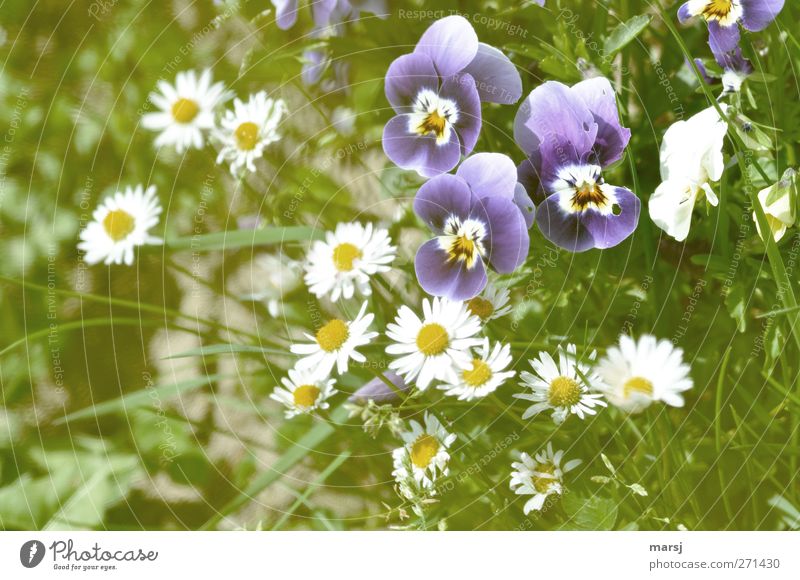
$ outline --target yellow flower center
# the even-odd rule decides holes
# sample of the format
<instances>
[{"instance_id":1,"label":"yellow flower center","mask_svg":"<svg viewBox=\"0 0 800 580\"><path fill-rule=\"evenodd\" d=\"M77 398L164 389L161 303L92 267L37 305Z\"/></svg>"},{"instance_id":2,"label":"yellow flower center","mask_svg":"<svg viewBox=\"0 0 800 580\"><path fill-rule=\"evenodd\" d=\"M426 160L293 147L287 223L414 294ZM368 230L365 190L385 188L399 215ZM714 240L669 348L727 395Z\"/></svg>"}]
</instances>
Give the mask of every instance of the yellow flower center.
<instances>
[{"instance_id":1,"label":"yellow flower center","mask_svg":"<svg viewBox=\"0 0 800 580\"><path fill-rule=\"evenodd\" d=\"M563 376L559 376L551 381L548 395L548 399L551 405L555 407L569 407L579 403L581 396L581 390L578 382L571 378Z\"/></svg>"},{"instance_id":2,"label":"yellow flower center","mask_svg":"<svg viewBox=\"0 0 800 580\"><path fill-rule=\"evenodd\" d=\"M333 253L333 258L334 264L338 271L343 272L352 271L354 260L362 258L362 251L354 245L346 242L335 246Z\"/></svg>"},{"instance_id":3,"label":"yellow flower center","mask_svg":"<svg viewBox=\"0 0 800 580\"><path fill-rule=\"evenodd\" d=\"M468 309L475 315L484 320L488 319L494 311L494 307L491 301L478 297L474 297L467 302Z\"/></svg>"},{"instance_id":4,"label":"yellow flower center","mask_svg":"<svg viewBox=\"0 0 800 580\"><path fill-rule=\"evenodd\" d=\"M412 463L418 468L423 469L427 467L438 452L439 448L439 443L434 436L427 434L421 434L412 445L410 454Z\"/></svg>"},{"instance_id":5,"label":"yellow flower center","mask_svg":"<svg viewBox=\"0 0 800 580\"><path fill-rule=\"evenodd\" d=\"M106 232L111 239L116 242L123 240L134 230L135 225L135 221L132 215L121 209L116 209L108 213L104 219L103 224Z\"/></svg>"},{"instance_id":6,"label":"yellow flower center","mask_svg":"<svg viewBox=\"0 0 800 580\"><path fill-rule=\"evenodd\" d=\"M546 493L555 481L555 477L550 477L533 475L531 481L537 492ZM537 466L536 471L540 473L549 474L550 476L554 476L555 470L555 466L551 463L546 463Z\"/></svg>"},{"instance_id":7,"label":"yellow flower center","mask_svg":"<svg viewBox=\"0 0 800 580\"><path fill-rule=\"evenodd\" d=\"M420 124L417 130L419 134L423 135L428 134L432 134L439 138L443 137L447 120L444 116L440 115L439 110L434 110L428 114Z\"/></svg>"},{"instance_id":8,"label":"yellow flower center","mask_svg":"<svg viewBox=\"0 0 800 580\"><path fill-rule=\"evenodd\" d=\"M238 148L242 150L250 150L254 149L258 141L258 136L259 130L257 125L252 122L244 122L238 126L234 132L234 135Z\"/></svg>"},{"instance_id":9,"label":"yellow flower center","mask_svg":"<svg viewBox=\"0 0 800 580\"><path fill-rule=\"evenodd\" d=\"M702 11L702 14L706 20L723 20L726 18L733 8L733 0L708 0Z\"/></svg>"},{"instance_id":10,"label":"yellow flower center","mask_svg":"<svg viewBox=\"0 0 800 580\"><path fill-rule=\"evenodd\" d=\"M327 352L332 352L338 350L345 342L349 336L349 329L346 322L339 319L333 319L321 327L316 334L316 339L321 348Z\"/></svg>"},{"instance_id":11,"label":"yellow flower center","mask_svg":"<svg viewBox=\"0 0 800 580\"><path fill-rule=\"evenodd\" d=\"M449 345L449 337L445 328L439 324L435 323L430 323L423 326L419 332L416 341L417 346L422 353L427 356L434 356L443 353Z\"/></svg>"},{"instance_id":12,"label":"yellow flower center","mask_svg":"<svg viewBox=\"0 0 800 580\"><path fill-rule=\"evenodd\" d=\"M571 201L572 206L574 211L582 211L590 207L603 208L606 204L608 200L600 187L598 183L584 183L576 188Z\"/></svg>"},{"instance_id":13,"label":"yellow flower center","mask_svg":"<svg viewBox=\"0 0 800 580\"><path fill-rule=\"evenodd\" d=\"M197 115L199 111L199 106L195 101L184 98L179 98L172 106L172 110L171 110L173 118L179 123L185 124L191 122Z\"/></svg>"},{"instance_id":14,"label":"yellow flower center","mask_svg":"<svg viewBox=\"0 0 800 580\"><path fill-rule=\"evenodd\" d=\"M320 394L320 389L313 385L301 385L294 390L293 395L295 406L308 408L313 406Z\"/></svg>"},{"instance_id":15,"label":"yellow flower center","mask_svg":"<svg viewBox=\"0 0 800 580\"><path fill-rule=\"evenodd\" d=\"M476 388L481 386L491 379L492 373L490 366L482 360L478 359L473 359L472 364L472 368L467 370L462 371L462 376L465 383L469 386Z\"/></svg>"},{"instance_id":16,"label":"yellow flower center","mask_svg":"<svg viewBox=\"0 0 800 580\"><path fill-rule=\"evenodd\" d=\"M623 386L624 395L627 399L634 393L639 393L651 396L653 393L653 385L651 381L642 377L631 377Z\"/></svg>"}]
</instances>

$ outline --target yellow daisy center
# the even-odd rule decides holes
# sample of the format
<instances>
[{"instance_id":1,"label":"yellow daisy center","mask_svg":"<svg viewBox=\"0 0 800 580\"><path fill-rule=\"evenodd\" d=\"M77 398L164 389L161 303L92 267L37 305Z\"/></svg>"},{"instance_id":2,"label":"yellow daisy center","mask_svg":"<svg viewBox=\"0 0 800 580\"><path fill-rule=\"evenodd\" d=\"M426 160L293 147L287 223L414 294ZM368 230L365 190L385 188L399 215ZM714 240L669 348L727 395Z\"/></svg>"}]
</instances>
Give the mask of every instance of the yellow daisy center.
<instances>
[{"instance_id":1,"label":"yellow daisy center","mask_svg":"<svg viewBox=\"0 0 800 580\"><path fill-rule=\"evenodd\" d=\"M103 227L110 238L115 242L125 239L135 229L135 221L133 216L127 212L121 209L117 209L109 212L103 220Z\"/></svg>"},{"instance_id":2,"label":"yellow daisy center","mask_svg":"<svg viewBox=\"0 0 800 580\"><path fill-rule=\"evenodd\" d=\"M417 346L422 353L427 356L434 356L442 353L449 347L449 336L445 328L437 323L430 323L423 326L419 332L416 341Z\"/></svg>"},{"instance_id":3,"label":"yellow daisy center","mask_svg":"<svg viewBox=\"0 0 800 580\"><path fill-rule=\"evenodd\" d=\"M624 395L627 399L629 397L634 393L639 393L651 396L653 393L653 385L651 381L642 377L633 377L627 380L623 386Z\"/></svg>"},{"instance_id":4,"label":"yellow daisy center","mask_svg":"<svg viewBox=\"0 0 800 580\"><path fill-rule=\"evenodd\" d=\"M421 434L412 445L410 454L412 463L418 468L423 469L427 467L438 452L439 448L439 443L434 436L427 434Z\"/></svg>"},{"instance_id":5,"label":"yellow daisy center","mask_svg":"<svg viewBox=\"0 0 800 580\"><path fill-rule=\"evenodd\" d=\"M349 336L349 329L347 323L339 319L333 319L321 327L316 334L316 339L321 348L327 352L332 352L338 350L345 342Z\"/></svg>"},{"instance_id":6,"label":"yellow daisy center","mask_svg":"<svg viewBox=\"0 0 800 580\"><path fill-rule=\"evenodd\" d=\"M494 311L494 307L491 301L485 299L480 297L474 297L467 302L468 309L475 315L484 320L490 317Z\"/></svg>"},{"instance_id":7,"label":"yellow daisy center","mask_svg":"<svg viewBox=\"0 0 800 580\"><path fill-rule=\"evenodd\" d=\"M546 493L555 481L555 477L549 477L533 475L531 478L532 483L537 492ZM536 472L547 474L553 476L555 472L555 466L551 463L547 463L536 466Z\"/></svg>"},{"instance_id":8,"label":"yellow daisy center","mask_svg":"<svg viewBox=\"0 0 800 580\"><path fill-rule=\"evenodd\" d=\"M320 389L313 385L302 385L296 388L293 393L294 404L299 407L312 407L315 403L320 394Z\"/></svg>"},{"instance_id":9,"label":"yellow daisy center","mask_svg":"<svg viewBox=\"0 0 800 580\"><path fill-rule=\"evenodd\" d=\"M259 130L257 125L252 122L244 122L238 126L234 132L234 135L238 148L242 150L250 150L254 149L258 141L258 136Z\"/></svg>"},{"instance_id":10,"label":"yellow daisy center","mask_svg":"<svg viewBox=\"0 0 800 580\"><path fill-rule=\"evenodd\" d=\"M172 106L171 112L174 119L179 123L185 124L191 122L197 115L199 111L199 106L194 100L183 98L179 98Z\"/></svg>"},{"instance_id":11,"label":"yellow daisy center","mask_svg":"<svg viewBox=\"0 0 800 580\"><path fill-rule=\"evenodd\" d=\"M356 259L359 259L363 256L361 250L353 244L345 242L338 245L334 248L333 255L334 264L338 271L343 272L351 271L354 266L353 264Z\"/></svg>"},{"instance_id":12,"label":"yellow daisy center","mask_svg":"<svg viewBox=\"0 0 800 580\"><path fill-rule=\"evenodd\" d=\"M472 368L467 370L462 371L462 376L465 383L469 386L475 388L482 386L492 378L492 371L489 365L481 359L473 359L472 364Z\"/></svg>"},{"instance_id":13,"label":"yellow daisy center","mask_svg":"<svg viewBox=\"0 0 800 580\"><path fill-rule=\"evenodd\" d=\"M581 390L577 381L571 378L563 376L559 376L551 381L548 396L549 403L555 407L570 407L580 402L581 394Z\"/></svg>"}]
</instances>

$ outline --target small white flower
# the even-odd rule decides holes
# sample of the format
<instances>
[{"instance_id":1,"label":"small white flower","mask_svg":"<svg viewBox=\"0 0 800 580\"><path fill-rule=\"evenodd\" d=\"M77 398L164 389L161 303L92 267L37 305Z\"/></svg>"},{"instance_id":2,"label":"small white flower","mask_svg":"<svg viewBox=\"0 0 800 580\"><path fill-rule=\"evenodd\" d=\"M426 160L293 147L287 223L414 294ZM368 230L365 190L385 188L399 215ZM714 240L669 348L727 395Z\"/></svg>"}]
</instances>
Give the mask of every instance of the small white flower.
<instances>
[{"instance_id":1,"label":"small white flower","mask_svg":"<svg viewBox=\"0 0 800 580\"><path fill-rule=\"evenodd\" d=\"M325 241L317 240L313 244L307 258L305 281L311 292L319 298L330 293L330 299L335 302L342 296L346 299L352 298L356 290L363 296L371 295L370 276L390 270L389 266L396 256L396 247L392 246L387 230L373 227L371 223L364 226L359 223L339 223L334 232L327 232Z\"/></svg>"},{"instance_id":2,"label":"small white flower","mask_svg":"<svg viewBox=\"0 0 800 580\"><path fill-rule=\"evenodd\" d=\"M236 98L233 103L233 110L227 110L220 121L221 127L213 134L222 145L217 158L217 164L229 160L231 173L237 176L243 167L252 172L256 172L255 160L263 156L264 148L280 139L277 129L281 119L287 110L283 99L274 100L268 97L266 92L262 91L249 97L247 104Z\"/></svg>"},{"instance_id":3,"label":"small white flower","mask_svg":"<svg viewBox=\"0 0 800 580\"><path fill-rule=\"evenodd\" d=\"M684 241L688 234L694 205L702 192L713 206L718 205L718 199L709 183L719 181L725 168L722 150L728 127L715 108L710 107L686 120L677 121L667 129L661 144L660 157L662 182L650 198L648 203L650 216L656 225L678 241ZM720 107L727 112L727 105L723 103Z\"/></svg>"},{"instance_id":4,"label":"small white flower","mask_svg":"<svg viewBox=\"0 0 800 580\"><path fill-rule=\"evenodd\" d=\"M252 280L252 285L256 292L242 297L242 299L263 302L266 306L269 313L274 319L279 316L283 298L287 294L295 290L300 284L299 263L293 260L283 259L283 257L270 254L261 254L254 259L254 274L258 277Z\"/></svg>"},{"instance_id":5,"label":"small white flower","mask_svg":"<svg viewBox=\"0 0 800 580\"><path fill-rule=\"evenodd\" d=\"M158 223L162 209L156 196L156 186L151 186L144 190L140 184L133 188L127 186L124 192L118 192L113 196L106 198L93 213L93 219L80 234L79 250L86 252L84 259L89 265L101 262L108 264L121 264L132 265L134 260L134 247L150 244L162 244L162 239L149 235L148 231Z\"/></svg>"},{"instance_id":6,"label":"small white flower","mask_svg":"<svg viewBox=\"0 0 800 580\"><path fill-rule=\"evenodd\" d=\"M575 344L568 344L566 350L558 346L558 365L548 352L541 352L538 359L529 361L535 373L521 372L522 386L529 388L533 392L513 395L514 397L534 402L525 412L522 418L527 419L541 412L551 409L553 422L560 425L571 413L582 419L587 415L595 415L597 406L606 407L606 402L602 400L602 394L591 394L588 389L599 387L600 381L590 365L577 361ZM596 352L592 351L587 357L591 364L596 357Z\"/></svg>"},{"instance_id":7,"label":"small white flower","mask_svg":"<svg viewBox=\"0 0 800 580\"><path fill-rule=\"evenodd\" d=\"M393 475L399 484L408 479L412 479L417 486L424 488L433 488L435 480L440 476L446 476L449 471L447 467L450 457L447 450L456 439L456 435L448 433L435 416L426 412L424 416L424 427L414 420L409 423L411 430L400 434L406 445L393 451L394 470Z\"/></svg>"},{"instance_id":8,"label":"small white flower","mask_svg":"<svg viewBox=\"0 0 800 580\"><path fill-rule=\"evenodd\" d=\"M653 335L642 335L638 342L626 335L621 335L619 341L619 346L609 348L606 354L597 364L596 370L603 383L602 389L610 403L628 412L640 412L654 401L660 401L672 406L681 407L684 403L682 393L694 385L689 375L690 367L683 363L683 350L674 347L669 340L657 340Z\"/></svg>"},{"instance_id":9,"label":"small white flower","mask_svg":"<svg viewBox=\"0 0 800 580\"><path fill-rule=\"evenodd\" d=\"M296 365L298 369L314 369L323 374L329 374L335 365L339 374L347 373L349 360L352 359L357 362L365 362L366 358L360 353L355 350L359 347L368 344L372 339L378 336L378 332L366 332L374 317L373 313L365 314L367 303L364 302L356 318L351 321L345 321L341 319L332 319L318 329L315 335L304 333L311 343L291 345L291 352L296 354L305 355Z\"/></svg>"},{"instance_id":10,"label":"small white flower","mask_svg":"<svg viewBox=\"0 0 800 580\"><path fill-rule=\"evenodd\" d=\"M335 380L325 375L321 375L316 371L297 369L288 370L288 376L281 379L284 387L276 387L270 397L286 406L285 417L290 419L299 414L311 413L316 410L329 408L328 399L338 391L334 388Z\"/></svg>"},{"instance_id":11,"label":"small white flower","mask_svg":"<svg viewBox=\"0 0 800 580\"><path fill-rule=\"evenodd\" d=\"M223 82L212 83L212 72L206 68L199 76L194 70L178 72L174 86L161 79L158 83L159 92L150 93L150 101L161 111L145 114L142 118L142 125L147 129L161 132L155 141L156 147L173 145L179 154L190 148L202 148L204 144L204 133L214 128L215 124L214 115L215 108L229 97Z\"/></svg>"},{"instance_id":12,"label":"small white flower","mask_svg":"<svg viewBox=\"0 0 800 580\"><path fill-rule=\"evenodd\" d=\"M468 366L458 371L458 381L454 383L442 384L438 388L444 390L446 395L457 396L459 400L470 400L483 397L493 392L508 379L515 375L515 371L504 371L513 362L510 353L510 345L504 345L499 342L495 343L494 348L490 347L489 339L485 338L478 352L478 357L473 359Z\"/></svg>"},{"instance_id":13,"label":"small white flower","mask_svg":"<svg viewBox=\"0 0 800 580\"><path fill-rule=\"evenodd\" d=\"M453 384L459 381L458 371L468 366L471 360L471 348L480 344L482 340L476 336L481 330L480 320L469 312L463 302L454 302L436 296L431 303L427 298L423 300L423 319L419 318L410 308L404 305L399 310L394 322L387 325L387 336L396 343L386 347L387 354L402 355L390 363L389 368L394 370L408 382L415 379L418 390L426 390L433 380L444 381Z\"/></svg>"},{"instance_id":14,"label":"small white flower","mask_svg":"<svg viewBox=\"0 0 800 580\"><path fill-rule=\"evenodd\" d=\"M484 322L499 318L511 312L512 308L509 302L510 293L508 288L489 283L479 296L474 297L467 301L467 306L471 312L477 316Z\"/></svg>"},{"instance_id":15,"label":"small white flower","mask_svg":"<svg viewBox=\"0 0 800 580\"><path fill-rule=\"evenodd\" d=\"M560 450L554 453L551 442L547 444L546 449L538 453L532 458L526 453L521 453L519 462L512 463L513 470L511 475L510 488L518 495L529 495L534 496L526 502L524 508L524 514L541 510L549 495L563 495L563 476L581 463L580 459L568 461L561 468L561 462L564 452Z\"/></svg>"},{"instance_id":16,"label":"small white flower","mask_svg":"<svg viewBox=\"0 0 800 580\"><path fill-rule=\"evenodd\" d=\"M790 167L785 172L780 181L758 192L758 199L765 213L769 227L775 241L779 241L785 234L788 228L794 225L796 218L796 210L794 206L797 198L796 181L796 171ZM764 237L754 211L753 217L759 236L763 239Z\"/></svg>"}]
</instances>

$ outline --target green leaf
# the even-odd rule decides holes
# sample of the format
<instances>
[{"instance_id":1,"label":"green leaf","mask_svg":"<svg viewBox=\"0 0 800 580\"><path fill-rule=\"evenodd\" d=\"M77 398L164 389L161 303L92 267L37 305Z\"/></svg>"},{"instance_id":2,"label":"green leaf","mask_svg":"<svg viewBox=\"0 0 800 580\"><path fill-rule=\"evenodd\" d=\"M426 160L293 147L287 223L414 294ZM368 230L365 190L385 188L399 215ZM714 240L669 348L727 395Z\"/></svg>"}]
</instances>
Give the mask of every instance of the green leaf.
<instances>
[{"instance_id":1,"label":"green leaf","mask_svg":"<svg viewBox=\"0 0 800 580\"><path fill-rule=\"evenodd\" d=\"M605 54L606 58L611 58L618 52L637 37L649 24L652 18L650 15L637 15L623 23L619 24L609 35L604 44Z\"/></svg>"},{"instance_id":2,"label":"green leaf","mask_svg":"<svg viewBox=\"0 0 800 580\"><path fill-rule=\"evenodd\" d=\"M146 404L151 404L155 401L161 401L193 389L204 386L227 376L218 374L201 377L195 377L172 384L148 387L125 395L116 399L105 401L67 415L54 421L57 425L81 419L93 418L116 413L127 414L133 409Z\"/></svg>"},{"instance_id":3,"label":"green leaf","mask_svg":"<svg viewBox=\"0 0 800 580\"><path fill-rule=\"evenodd\" d=\"M288 351L255 346L222 343L218 344L203 346L185 351L168 357L164 357L164 360L194 357L203 357L217 355L245 353L273 354L282 355L286 355Z\"/></svg>"},{"instance_id":4,"label":"green leaf","mask_svg":"<svg viewBox=\"0 0 800 580\"><path fill-rule=\"evenodd\" d=\"M587 498L569 492L563 499L563 507L569 518L562 526L563 529L578 530L612 530L616 522L618 510L616 503L612 500L595 495Z\"/></svg>"},{"instance_id":5,"label":"green leaf","mask_svg":"<svg viewBox=\"0 0 800 580\"><path fill-rule=\"evenodd\" d=\"M287 227L268 227L261 229L248 229L218 232L208 234L175 238L166 242L167 247L174 250L213 251L211 250L232 250L247 247L305 241L321 238L324 232L318 229L307 226L289 226Z\"/></svg>"}]
</instances>

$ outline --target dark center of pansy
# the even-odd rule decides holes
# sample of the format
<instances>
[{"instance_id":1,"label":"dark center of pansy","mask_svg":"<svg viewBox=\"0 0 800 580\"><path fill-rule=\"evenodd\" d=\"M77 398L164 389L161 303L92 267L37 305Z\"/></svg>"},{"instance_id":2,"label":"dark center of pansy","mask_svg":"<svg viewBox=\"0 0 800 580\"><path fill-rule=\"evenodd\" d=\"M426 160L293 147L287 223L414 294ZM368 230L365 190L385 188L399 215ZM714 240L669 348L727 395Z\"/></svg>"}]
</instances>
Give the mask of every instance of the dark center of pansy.
<instances>
[{"instance_id":1,"label":"dark center of pansy","mask_svg":"<svg viewBox=\"0 0 800 580\"><path fill-rule=\"evenodd\" d=\"M470 270L476 263L477 258L486 254L483 242L486 237L486 227L482 222L471 219L462 220L455 216L450 216L446 222L439 240L440 247L447 253L449 261L463 261Z\"/></svg>"},{"instance_id":2,"label":"dark center of pansy","mask_svg":"<svg viewBox=\"0 0 800 580\"><path fill-rule=\"evenodd\" d=\"M433 135L438 145L449 143L452 127L458 119L458 112L456 104L452 100L440 97L436 92L424 88L418 95L412 107L412 112L409 116L409 132L421 135Z\"/></svg>"},{"instance_id":3,"label":"dark center of pansy","mask_svg":"<svg viewBox=\"0 0 800 580\"><path fill-rule=\"evenodd\" d=\"M612 189L605 185L602 177L601 168L595 165L586 165L582 166L570 166L563 168L559 171L558 176L551 186L553 192L559 194L559 205L568 213L577 213L592 210L607 215L613 212L616 199Z\"/></svg>"},{"instance_id":4,"label":"dark center of pansy","mask_svg":"<svg viewBox=\"0 0 800 580\"><path fill-rule=\"evenodd\" d=\"M740 13L740 9L738 1L734 0L703 0L700 14L708 21L717 20L722 26L729 26L734 24L739 17Z\"/></svg>"}]
</instances>

